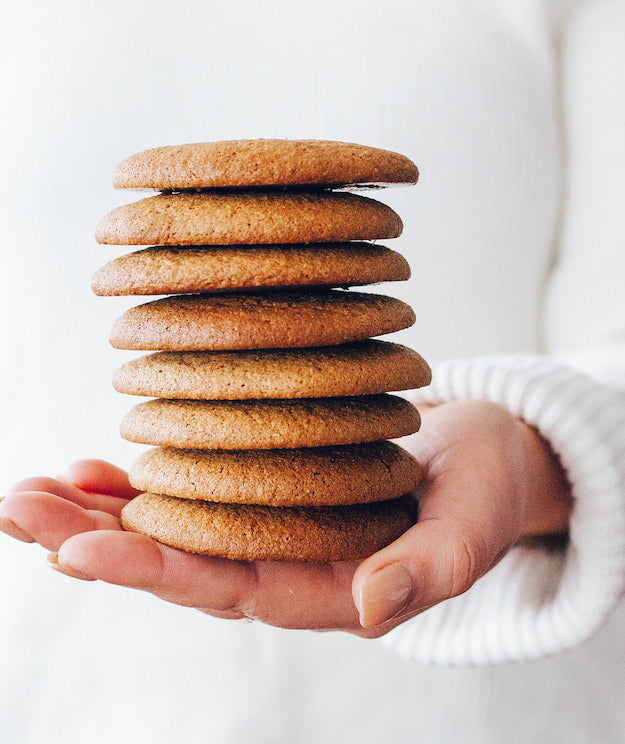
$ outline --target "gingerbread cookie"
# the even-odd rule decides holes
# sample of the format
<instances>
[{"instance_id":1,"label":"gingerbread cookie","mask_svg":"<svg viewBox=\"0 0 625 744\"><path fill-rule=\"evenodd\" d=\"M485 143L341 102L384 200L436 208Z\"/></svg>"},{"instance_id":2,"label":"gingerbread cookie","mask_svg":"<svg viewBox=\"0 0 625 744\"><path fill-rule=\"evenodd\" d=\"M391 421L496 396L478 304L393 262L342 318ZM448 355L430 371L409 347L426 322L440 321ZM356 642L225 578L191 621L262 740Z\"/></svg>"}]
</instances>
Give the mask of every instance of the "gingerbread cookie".
<instances>
[{"instance_id":1,"label":"gingerbread cookie","mask_svg":"<svg viewBox=\"0 0 625 744\"><path fill-rule=\"evenodd\" d=\"M161 352L140 357L124 364L114 374L113 385L117 392L141 396L179 399L232 400L270 398L282 399L365 395L413 389L428 385L431 379L431 371L426 361L415 351L399 344L378 340L365 341L329 347L228 352L193 352L187 353Z\"/></svg>"},{"instance_id":2,"label":"gingerbread cookie","mask_svg":"<svg viewBox=\"0 0 625 744\"><path fill-rule=\"evenodd\" d=\"M129 476L131 485L138 489L182 498L234 503L249 503L288 506L301 505L353 504L392 499L412 492L421 478L420 467L411 455L394 443L384 441L364 444L291 449L251 450L187 450L165 447L151 449L139 456L130 469Z\"/></svg>"},{"instance_id":3,"label":"gingerbread cookie","mask_svg":"<svg viewBox=\"0 0 625 744\"><path fill-rule=\"evenodd\" d=\"M317 140L256 139L198 143L159 147L132 155L117 166L113 175L113 185L117 188L147 188L163 190L251 187L283 185L315 185L332 186L350 184L416 183L419 174L413 162L398 153L351 143Z\"/></svg>"},{"instance_id":4,"label":"gingerbread cookie","mask_svg":"<svg viewBox=\"0 0 625 744\"><path fill-rule=\"evenodd\" d=\"M416 408L409 402L396 396L379 395L344 398L323 398L288 400L213 401L173 400L153 400L138 404L126 415L121 424L121 435L128 440L146 444L187 449L223 449L232 450L315 447L356 443L398 438L417 432L421 421Z\"/></svg>"},{"instance_id":5,"label":"gingerbread cookie","mask_svg":"<svg viewBox=\"0 0 625 744\"><path fill-rule=\"evenodd\" d=\"M97 271L92 282L92 290L99 295L154 295L217 292L246 289L315 286L342 287L408 279L410 271L407 261L399 254L383 246L356 242L337 244L250 246L245 248L224 246L212 247L152 247L120 257L108 263Z\"/></svg>"},{"instance_id":6,"label":"gingerbread cookie","mask_svg":"<svg viewBox=\"0 0 625 744\"><path fill-rule=\"evenodd\" d=\"M346 507L300 507L286 508L240 504L223 504L200 501L190 501L147 493L137 496L122 509L121 519L123 528L146 534L162 543L189 552L240 560L270 560L324 562L354 560L365 558L395 540L411 526L414 520L406 505L398 500Z\"/></svg>"},{"instance_id":7,"label":"gingerbread cookie","mask_svg":"<svg viewBox=\"0 0 625 744\"><path fill-rule=\"evenodd\" d=\"M309 347L339 344L385 334L411 326L416 319L410 305L391 297L343 290L320 290L316 292L272 292L252 294L182 295L167 297L129 309L114 324L110 338L111 345L119 349L179 351Z\"/></svg>"},{"instance_id":8,"label":"gingerbread cookie","mask_svg":"<svg viewBox=\"0 0 625 744\"><path fill-rule=\"evenodd\" d=\"M337 242L393 238L401 235L402 223L398 215L389 207L372 199L355 194L326 192L310 193L255 193L244 192L235 194L162 194L118 207L103 218L96 231L96 239L99 243L129 245L214 245Z\"/></svg>"}]
</instances>

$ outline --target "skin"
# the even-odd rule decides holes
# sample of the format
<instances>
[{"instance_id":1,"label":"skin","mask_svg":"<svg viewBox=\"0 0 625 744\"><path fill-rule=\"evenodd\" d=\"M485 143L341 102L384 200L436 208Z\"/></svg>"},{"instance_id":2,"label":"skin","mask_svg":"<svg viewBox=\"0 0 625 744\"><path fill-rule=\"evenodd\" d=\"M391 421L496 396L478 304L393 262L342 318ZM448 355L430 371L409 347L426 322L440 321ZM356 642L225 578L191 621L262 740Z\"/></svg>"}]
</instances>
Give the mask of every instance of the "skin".
<instances>
[{"instance_id":1,"label":"skin","mask_svg":"<svg viewBox=\"0 0 625 744\"><path fill-rule=\"evenodd\" d=\"M363 637L377 637L433 605L465 592L521 539L566 532L571 508L570 489L562 468L546 442L534 430L493 403L469 401L422 408L422 430L401 442L425 468L426 476L414 497L419 503L419 521L392 544L363 561L314 564L271 562L242 562L191 555L160 544L143 535L122 531L118 516L126 500L138 493L129 486L125 472L100 460L86 460L73 464L61 479L33 477L16 484L0 503L0 529L21 540L38 543L51 552L48 563L57 570L79 579L104 581L148 591L168 602L191 607L217 617L233 619L251 618L278 627L347 631Z\"/></svg>"}]
</instances>

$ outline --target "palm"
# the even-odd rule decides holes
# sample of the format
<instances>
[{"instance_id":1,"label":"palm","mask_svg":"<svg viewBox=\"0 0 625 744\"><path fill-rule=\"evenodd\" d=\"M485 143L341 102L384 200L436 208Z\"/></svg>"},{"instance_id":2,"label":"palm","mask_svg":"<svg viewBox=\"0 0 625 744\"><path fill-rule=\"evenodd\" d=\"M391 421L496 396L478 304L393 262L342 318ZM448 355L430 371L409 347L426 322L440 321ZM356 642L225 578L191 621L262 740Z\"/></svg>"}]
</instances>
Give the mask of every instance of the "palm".
<instances>
[{"instance_id":1,"label":"palm","mask_svg":"<svg viewBox=\"0 0 625 744\"><path fill-rule=\"evenodd\" d=\"M101 579L111 583L147 590L167 601L195 608L218 617L259 619L267 623L293 628L358 628L358 614L351 598L351 582L357 563L307 564L268 562L249 563L187 554L160 544L148 537L122 530L118 517L125 502L136 493L129 485L123 471L100 461L84 461L73 466L66 477L81 486L48 478L31 478L18 484L2 505L2 516L20 528L48 550L59 553L59 564L73 567L76 574Z\"/></svg>"}]
</instances>

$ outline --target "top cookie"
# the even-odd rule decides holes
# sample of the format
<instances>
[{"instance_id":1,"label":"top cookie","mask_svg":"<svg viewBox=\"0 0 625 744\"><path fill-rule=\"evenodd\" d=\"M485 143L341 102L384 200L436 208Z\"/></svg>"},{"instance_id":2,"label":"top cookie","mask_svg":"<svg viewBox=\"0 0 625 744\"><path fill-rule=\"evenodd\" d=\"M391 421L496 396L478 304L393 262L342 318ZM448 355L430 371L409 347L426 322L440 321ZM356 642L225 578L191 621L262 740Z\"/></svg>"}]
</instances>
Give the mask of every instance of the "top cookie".
<instances>
[{"instance_id":1,"label":"top cookie","mask_svg":"<svg viewBox=\"0 0 625 744\"><path fill-rule=\"evenodd\" d=\"M146 188L164 190L280 186L336 186L354 184L371 184L380 185L396 183L415 184L418 178L418 171L414 163L406 157L391 151L349 143L318 140L256 139L198 143L155 148L132 155L117 166L113 175L113 185L117 188Z\"/></svg>"}]
</instances>

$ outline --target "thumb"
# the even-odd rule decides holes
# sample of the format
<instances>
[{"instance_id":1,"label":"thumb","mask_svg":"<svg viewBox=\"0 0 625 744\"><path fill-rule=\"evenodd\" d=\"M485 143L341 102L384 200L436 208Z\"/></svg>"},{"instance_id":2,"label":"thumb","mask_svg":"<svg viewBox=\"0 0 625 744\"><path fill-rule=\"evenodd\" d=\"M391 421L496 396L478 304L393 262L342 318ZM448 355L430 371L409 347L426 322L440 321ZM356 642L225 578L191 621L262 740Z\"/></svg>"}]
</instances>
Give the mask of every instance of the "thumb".
<instances>
[{"instance_id":1,"label":"thumb","mask_svg":"<svg viewBox=\"0 0 625 744\"><path fill-rule=\"evenodd\" d=\"M360 622L364 628L379 626L389 621L407 619L444 600L464 593L505 554L508 546L491 545L477 530L465 525L452 525L449 520L431 519L419 522L392 544L362 563L355 573L352 586L353 599L359 612Z\"/></svg>"},{"instance_id":2,"label":"thumb","mask_svg":"<svg viewBox=\"0 0 625 744\"><path fill-rule=\"evenodd\" d=\"M426 464L426 477L418 489L419 517L417 523L393 543L364 561L355 572L352 584L352 596L359 611L361 626L368 628L395 621L390 627L444 600L461 594L498 562L521 534L527 494L523 440L519 435L521 425L506 412L490 404L470 402L466 404L451 404L432 411L423 433L413 441L416 457Z\"/></svg>"},{"instance_id":3,"label":"thumb","mask_svg":"<svg viewBox=\"0 0 625 744\"><path fill-rule=\"evenodd\" d=\"M359 612L361 625L367 628L380 625L390 620L412 616L444 600L461 594L498 562L519 537L524 499L517 486L517 481L503 458L487 457L483 468L478 468L475 456L461 455L443 459L442 465L432 469L426 481L419 489L419 518L416 524L390 545L366 559L356 570L352 584L352 595Z\"/></svg>"}]
</instances>

